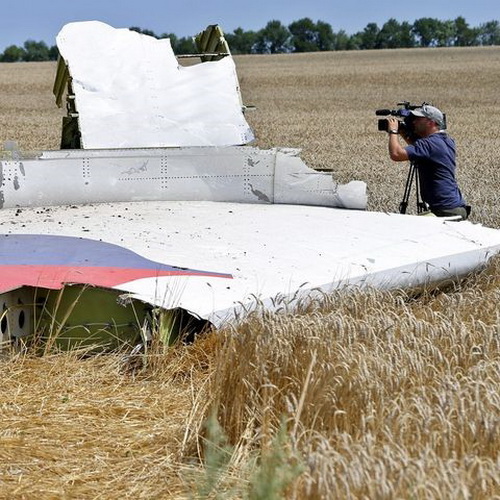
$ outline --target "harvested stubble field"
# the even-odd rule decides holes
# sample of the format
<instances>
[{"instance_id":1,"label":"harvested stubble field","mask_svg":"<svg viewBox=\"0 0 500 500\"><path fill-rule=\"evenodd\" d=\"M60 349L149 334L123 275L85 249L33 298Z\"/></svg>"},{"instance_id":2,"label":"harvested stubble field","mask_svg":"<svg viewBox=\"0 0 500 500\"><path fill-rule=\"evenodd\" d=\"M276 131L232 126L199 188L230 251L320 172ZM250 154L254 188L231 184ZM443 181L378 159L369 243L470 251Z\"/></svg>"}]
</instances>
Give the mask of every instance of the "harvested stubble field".
<instances>
[{"instance_id":1,"label":"harvested stubble field","mask_svg":"<svg viewBox=\"0 0 500 500\"><path fill-rule=\"evenodd\" d=\"M75 354L49 353L41 358L28 353L3 356L0 398L0 498L8 498L387 498L500 498L500 261L497 257L484 271L447 290L410 297L403 292L336 293L293 313L273 314L256 313L237 326L205 337L193 345L168 348L154 346L141 369L131 370L120 353L83 358ZM474 208L472 220L500 229L500 95L500 49L488 48L398 50L236 57L244 101L259 108L248 116L262 147L298 147L309 166L332 170L334 177L343 182L356 178L368 182L371 210L396 211L406 179L407 166L389 162L386 136L376 130L375 108L393 108L400 100L430 101L447 112L450 134L458 141L458 177L465 196ZM51 93L54 63L0 64L0 141L16 140L23 150L57 149L62 112L55 107Z\"/></svg>"}]
</instances>

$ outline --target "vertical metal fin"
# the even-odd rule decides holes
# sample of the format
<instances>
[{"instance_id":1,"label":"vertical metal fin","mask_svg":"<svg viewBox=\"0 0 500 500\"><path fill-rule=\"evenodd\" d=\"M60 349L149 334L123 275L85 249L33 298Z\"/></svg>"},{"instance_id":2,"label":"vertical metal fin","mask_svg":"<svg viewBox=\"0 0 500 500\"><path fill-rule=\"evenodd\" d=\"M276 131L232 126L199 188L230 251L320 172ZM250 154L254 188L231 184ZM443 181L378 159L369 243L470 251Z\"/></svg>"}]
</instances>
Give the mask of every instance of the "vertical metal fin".
<instances>
[{"instance_id":1,"label":"vertical metal fin","mask_svg":"<svg viewBox=\"0 0 500 500\"><path fill-rule=\"evenodd\" d=\"M223 31L219 25L209 25L205 30L197 34L194 38L197 50L198 51L202 62L219 60L230 54L229 46L225 39Z\"/></svg>"},{"instance_id":2,"label":"vertical metal fin","mask_svg":"<svg viewBox=\"0 0 500 500\"><path fill-rule=\"evenodd\" d=\"M81 149L81 133L79 128L78 113L74 96L71 77L68 66L63 58L59 55L58 59L55 79L53 88L53 92L56 99L56 103L58 107L62 107L63 96L66 92L66 104L67 116L62 118L61 149Z\"/></svg>"}]
</instances>

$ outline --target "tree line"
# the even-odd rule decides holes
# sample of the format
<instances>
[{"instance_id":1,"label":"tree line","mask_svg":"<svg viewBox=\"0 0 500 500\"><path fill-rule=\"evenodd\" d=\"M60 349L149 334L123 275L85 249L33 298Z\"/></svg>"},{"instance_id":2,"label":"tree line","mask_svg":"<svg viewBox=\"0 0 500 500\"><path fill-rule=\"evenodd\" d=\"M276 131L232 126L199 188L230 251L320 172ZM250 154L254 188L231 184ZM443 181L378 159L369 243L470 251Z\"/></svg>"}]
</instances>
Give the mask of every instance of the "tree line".
<instances>
[{"instance_id":1,"label":"tree line","mask_svg":"<svg viewBox=\"0 0 500 500\"><path fill-rule=\"evenodd\" d=\"M246 31L239 27L232 32L224 35L233 54L263 54L347 50L358 50L427 47L480 46L500 45L500 24L498 20L492 20L472 28L462 16L452 20L440 20L426 17L418 19L411 23L405 21L401 22L391 18L380 27L375 23L368 23L362 31L349 35L343 29L335 33L330 24L319 20L315 22L309 18L303 18L286 26L277 20L269 21L265 27L257 31ZM42 41L27 40L22 47L9 45L0 56L0 62L39 61L57 60L58 50L55 45L50 47ZM131 30L158 38L169 38L175 54L189 54L196 53L196 48L192 37L179 37L172 33L156 34L150 30L132 26Z\"/></svg>"}]
</instances>

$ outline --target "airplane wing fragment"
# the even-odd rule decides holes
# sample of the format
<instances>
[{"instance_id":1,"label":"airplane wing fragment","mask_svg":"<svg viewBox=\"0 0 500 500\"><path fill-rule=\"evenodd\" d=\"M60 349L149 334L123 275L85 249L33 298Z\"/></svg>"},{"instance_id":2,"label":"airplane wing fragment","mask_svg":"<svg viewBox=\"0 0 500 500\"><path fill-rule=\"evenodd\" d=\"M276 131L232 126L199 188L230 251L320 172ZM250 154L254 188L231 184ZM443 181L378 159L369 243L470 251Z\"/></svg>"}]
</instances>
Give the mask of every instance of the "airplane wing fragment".
<instances>
[{"instance_id":1,"label":"airplane wing fragment","mask_svg":"<svg viewBox=\"0 0 500 500\"><path fill-rule=\"evenodd\" d=\"M0 273L0 340L12 343L41 329L62 338L65 346L108 342L125 337L132 343L145 336L147 320L159 309L166 313L168 329L180 331L183 315L218 326L259 305L271 309L345 286L420 287L458 278L485 264L492 254L500 252L500 231L467 222L456 223L437 218L366 212L366 183L358 181L338 185L329 174L313 171L302 162L296 150L277 148L265 151L245 145L254 137L244 117L235 66L220 29L213 27L197 40L204 50L217 52L203 57L206 62L187 67L180 66L169 42L94 21L67 24L56 37L60 53L54 91L59 106L66 88L68 113L64 121L71 133L63 149L26 157L16 150L0 161Z\"/></svg>"},{"instance_id":2,"label":"airplane wing fragment","mask_svg":"<svg viewBox=\"0 0 500 500\"><path fill-rule=\"evenodd\" d=\"M64 83L69 77L73 110L76 114L81 136L81 147L85 149L240 145L249 143L255 138L243 115L235 66L231 56L200 64L184 67L179 64L173 52L169 39L158 39L126 29L117 29L98 21L67 23L56 38L61 60L54 89L57 101L61 106Z\"/></svg>"},{"instance_id":3,"label":"airplane wing fragment","mask_svg":"<svg viewBox=\"0 0 500 500\"><path fill-rule=\"evenodd\" d=\"M251 309L259 303L271 309L277 295L287 302L301 289L302 296L313 296L316 291L328 292L343 286L373 286L385 288L419 287L456 279L485 264L489 257L500 250L500 231L467 222L452 222L436 218L290 205L265 205L230 203L169 201L163 202L110 203L67 207L5 209L0 212L0 228L7 234L0 238L0 253L3 261L16 265L19 286L28 284L19 270L24 265L43 264L47 249L41 244L26 246L30 251L19 252L11 242L34 241L56 244L50 235L58 228L58 236L72 249L80 248L78 255L87 260L86 266L94 267L102 252L108 256L100 260L103 267L142 268L143 275L137 275L126 281L126 273L110 286L143 302L167 309L181 308L218 326L233 319L240 311ZM60 250L52 255L50 263L68 272L68 265L82 272L82 260L58 257ZM7 274L0 273L0 290L11 289L13 284ZM43 268L33 268L32 284L46 272ZM77 281L103 286L90 275ZM59 279L59 284L75 282L74 274L67 274L67 279Z\"/></svg>"}]
</instances>

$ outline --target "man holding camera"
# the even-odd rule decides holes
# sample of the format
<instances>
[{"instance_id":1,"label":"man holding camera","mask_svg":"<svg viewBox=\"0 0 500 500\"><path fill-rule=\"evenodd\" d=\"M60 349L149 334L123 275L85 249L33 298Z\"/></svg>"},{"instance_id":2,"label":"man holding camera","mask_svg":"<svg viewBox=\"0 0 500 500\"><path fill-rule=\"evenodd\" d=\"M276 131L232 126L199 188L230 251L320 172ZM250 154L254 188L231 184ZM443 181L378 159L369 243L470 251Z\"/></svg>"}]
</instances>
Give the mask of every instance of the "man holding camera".
<instances>
[{"instance_id":1,"label":"man holding camera","mask_svg":"<svg viewBox=\"0 0 500 500\"><path fill-rule=\"evenodd\" d=\"M455 159L455 142L443 131L446 127L444 114L437 108L426 103L421 106L410 110L409 120L405 120L405 125L409 126L411 130L400 126L400 122L394 115L388 118L387 130L389 135L389 156L394 161L411 161L416 167L418 172L420 191L422 199L428 206L431 212L439 217L461 216L461 220L467 219L470 210L462 196L455 177L456 164ZM403 147L397 139L400 134L409 146Z\"/></svg>"}]
</instances>

